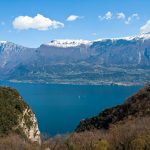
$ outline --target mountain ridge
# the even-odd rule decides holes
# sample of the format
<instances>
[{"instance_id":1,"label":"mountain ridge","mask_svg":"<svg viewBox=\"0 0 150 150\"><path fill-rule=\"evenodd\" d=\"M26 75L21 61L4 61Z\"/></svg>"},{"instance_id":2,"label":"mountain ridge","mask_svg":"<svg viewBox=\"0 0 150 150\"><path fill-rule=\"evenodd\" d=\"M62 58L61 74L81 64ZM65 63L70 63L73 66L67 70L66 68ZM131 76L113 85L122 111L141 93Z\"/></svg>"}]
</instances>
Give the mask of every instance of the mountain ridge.
<instances>
[{"instance_id":1,"label":"mountain ridge","mask_svg":"<svg viewBox=\"0 0 150 150\"><path fill-rule=\"evenodd\" d=\"M100 38L95 40L91 40L77 39L56 39L49 41L51 42L40 44L43 45L47 45L52 46L50 45L56 42L56 46L57 46L57 42L60 44L66 43L67 44L71 43L72 45L73 43L78 44L75 46L80 46L78 45L83 44L87 45L86 44L88 45L90 43L99 42L107 40L113 40L111 41L116 40L128 40L139 39L143 39L141 38L146 39L150 39L150 32L146 33L142 33L138 35L130 36L111 38ZM11 43L15 44L15 43L10 41L0 40L0 44L4 44ZM27 47L29 46L23 46L21 47L24 47L29 48ZM16 44L16 45L21 46L21 45L20 44ZM29 49L30 48L31 48L30 46Z\"/></svg>"},{"instance_id":2,"label":"mountain ridge","mask_svg":"<svg viewBox=\"0 0 150 150\"><path fill-rule=\"evenodd\" d=\"M149 75L150 73L150 33L147 34L143 34L139 36L135 36L134 38L127 39L118 38L120 39L107 39L96 41L92 43L88 41L76 40L64 41L66 40L58 41L52 41L52 45L44 44L37 48L30 48L24 47L8 42L1 42L0 47L0 74L1 72L0 80L12 80L37 82L48 83L78 84L120 84L124 85L131 84L135 85L136 84L146 84L150 79Z\"/></svg>"}]
</instances>

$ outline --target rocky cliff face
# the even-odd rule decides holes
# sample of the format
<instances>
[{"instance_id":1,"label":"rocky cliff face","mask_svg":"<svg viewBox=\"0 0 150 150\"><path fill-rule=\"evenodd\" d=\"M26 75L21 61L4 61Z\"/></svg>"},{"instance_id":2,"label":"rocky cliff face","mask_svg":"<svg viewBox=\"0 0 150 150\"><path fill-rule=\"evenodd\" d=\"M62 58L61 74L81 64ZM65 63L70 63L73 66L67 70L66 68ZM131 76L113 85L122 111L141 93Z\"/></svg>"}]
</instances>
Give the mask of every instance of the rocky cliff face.
<instances>
[{"instance_id":1,"label":"rocky cliff face","mask_svg":"<svg viewBox=\"0 0 150 150\"><path fill-rule=\"evenodd\" d=\"M141 117L145 117L150 116L150 84L143 89L141 90L136 94L127 99L124 104L102 111L99 115L92 118L86 119L81 121L77 128L76 127L76 132L82 132L88 130L106 129L109 129L111 125L126 123L126 122L134 120Z\"/></svg>"},{"instance_id":2,"label":"rocky cliff face","mask_svg":"<svg viewBox=\"0 0 150 150\"><path fill-rule=\"evenodd\" d=\"M20 119L19 123L20 121L19 127L23 129L23 131L29 140L33 142L39 142L37 143L41 144L40 132L38 126L37 120L34 113L32 111L28 106L24 111L22 117L21 115Z\"/></svg>"},{"instance_id":3,"label":"rocky cliff face","mask_svg":"<svg viewBox=\"0 0 150 150\"><path fill-rule=\"evenodd\" d=\"M40 133L35 115L32 111L30 107L24 102L22 98L16 90L6 87L0 87L0 128L0 136L5 135L7 135L11 133L16 133L26 138L32 142L41 143Z\"/></svg>"}]
</instances>

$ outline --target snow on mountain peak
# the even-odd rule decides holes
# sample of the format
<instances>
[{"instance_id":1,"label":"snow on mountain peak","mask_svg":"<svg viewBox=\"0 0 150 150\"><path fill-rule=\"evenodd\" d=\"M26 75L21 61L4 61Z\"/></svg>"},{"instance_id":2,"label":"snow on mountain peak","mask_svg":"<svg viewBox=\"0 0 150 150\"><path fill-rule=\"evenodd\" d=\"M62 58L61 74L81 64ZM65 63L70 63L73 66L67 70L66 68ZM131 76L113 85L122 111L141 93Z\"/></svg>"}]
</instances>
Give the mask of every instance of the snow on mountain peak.
<instances>
[{"instance_id":1,"label":"snow on mountain peak","mask_svg":"<svg viewBox=\"0 0 150 150\"><path fill-rule=\"evenodd\" d=\"M142 39L143 40L150 39L150 33L144 33L139 35L133 36L124 37L112 38L104 38L95 40L95 42L98 42L110 40L114 41L119 40L127 40L128 41L133 40L137 40Z\"/></svg>"},{"instance_id":2,"label":"snow on mountain peak","mask_svg":"<svg viewBox=\"0 0 150 150\"><path fill-rule=\"evenodd\" d=\"M150 32L146 33L144 33L140 35L139 34L139 38L146 39L150 39Z\"/></svg>"},{"instance_id":3,"label":"snow on mountain peak","mask_svg":"<svg viewBox=\"0 0 150 150\"><path fill-rule=\"evenodd\" d=\"M0 44L6 44L8 42L6 41L0 41Z\"/></svg>"},{"instance_id":4,"label":"snow on mountain peak","mask_svg":"<svg viewBox=\"0 0 150 150\"><path fill-rule=\"evenodd\" d=\"M58 40L53 40L49 43L45 45L51 46L60 47L66 48L69 47L75 47L79 46L83 44L84 45L88 45L92 44L92 42L87 40L69 40L71 39L67 40L63 40L62 39Z\"/></svg>"}]
</instances>

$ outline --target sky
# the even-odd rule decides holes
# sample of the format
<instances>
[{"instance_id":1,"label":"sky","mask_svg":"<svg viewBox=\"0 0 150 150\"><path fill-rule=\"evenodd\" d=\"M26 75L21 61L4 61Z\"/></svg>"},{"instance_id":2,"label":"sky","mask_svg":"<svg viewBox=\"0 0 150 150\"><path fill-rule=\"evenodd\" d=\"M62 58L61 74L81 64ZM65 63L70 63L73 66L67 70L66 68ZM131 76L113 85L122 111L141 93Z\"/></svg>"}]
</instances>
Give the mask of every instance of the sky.
<instances>
[{"instance_id":1,"label":"sky","mask_svg":"<svg viewBox=\"0 0 150 150\"><path fill-rule=\"evenodd\" d=\"M39 47L43 43L47 43L55 39L77 39L94 40L104 38L122 37L136 35L143 33L150 32L150 0L127 0L123 1L113 0L0 0L0 41L10 41L24 46L31 47Z\"/></svg>"}]
</instances>

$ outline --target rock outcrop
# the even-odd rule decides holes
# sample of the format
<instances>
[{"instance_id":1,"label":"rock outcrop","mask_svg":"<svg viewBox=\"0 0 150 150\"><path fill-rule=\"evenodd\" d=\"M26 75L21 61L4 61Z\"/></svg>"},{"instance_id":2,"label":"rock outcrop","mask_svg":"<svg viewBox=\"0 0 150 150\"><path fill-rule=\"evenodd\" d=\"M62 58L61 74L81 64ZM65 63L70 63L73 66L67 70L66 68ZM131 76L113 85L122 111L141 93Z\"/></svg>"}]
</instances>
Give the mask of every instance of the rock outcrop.
<instances>
[{"instance_id":1,"label":"rock outcrop","mask_svg":"<svg viewBox=\"0 0 150 150\"><path fill-rule=\"evenodd\" d=\"M6 87L0 87L0 136L8 135L8 134L12 133L16 133L27 139L32 142L41 143L40 131L39 130L37 120L34 113L33 113L31 109L24 101L17 91L14 89Z\"/></svg>"}]
</instances>

